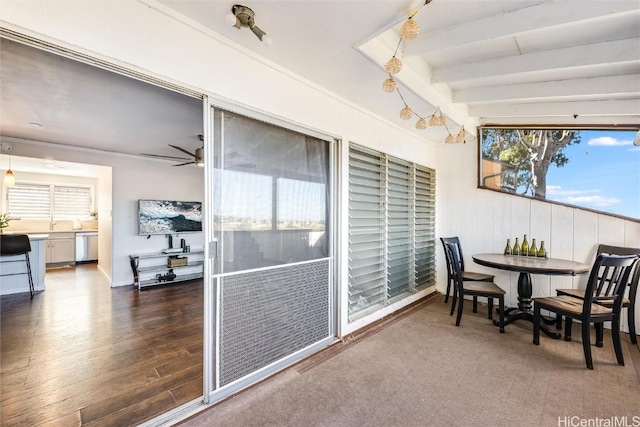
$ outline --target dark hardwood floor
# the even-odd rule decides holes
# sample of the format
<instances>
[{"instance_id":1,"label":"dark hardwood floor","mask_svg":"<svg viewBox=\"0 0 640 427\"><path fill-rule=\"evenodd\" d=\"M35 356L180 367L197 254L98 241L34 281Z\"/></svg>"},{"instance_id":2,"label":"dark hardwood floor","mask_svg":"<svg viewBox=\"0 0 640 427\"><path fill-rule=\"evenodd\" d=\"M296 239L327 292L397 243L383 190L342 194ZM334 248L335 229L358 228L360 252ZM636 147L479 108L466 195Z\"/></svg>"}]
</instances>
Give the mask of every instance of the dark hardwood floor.
<instances>
[{"instance_id":1,"label":"dark hardwood floor","mask_svg":"<svg viewBox=\"0 0 640 427\"><path fill-rule=\"evenodd\" d=\"M203 290L201 280L145 289L140 292L129 286L112 289L93 263L72 268L47 271L45 289L31 300L28 293L0 296L0 425L5 426L133 426L202 396Z\"/></svg>"}]
</instances>

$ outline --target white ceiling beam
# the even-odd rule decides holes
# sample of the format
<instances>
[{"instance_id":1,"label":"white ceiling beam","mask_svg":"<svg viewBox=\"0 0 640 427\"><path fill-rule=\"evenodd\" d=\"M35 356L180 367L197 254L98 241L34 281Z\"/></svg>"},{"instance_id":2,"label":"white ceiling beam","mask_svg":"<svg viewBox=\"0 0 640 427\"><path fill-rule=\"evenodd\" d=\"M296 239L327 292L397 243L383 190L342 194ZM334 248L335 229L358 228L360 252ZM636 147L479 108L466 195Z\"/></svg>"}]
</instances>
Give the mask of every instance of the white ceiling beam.
<instances>
[{"instance_id":1,"label":"white ceiling beam","mask_svg":"<svg viewBox=\"0 0 640 427\"><path fill-rule=\"evenodd\" d=\"M625 75L563 80L521 84L479 87L456 90L453 93L453 101L466 103L473 102L484 102L522 100L529 101L553 98L559 100L564 97L595 96L600 96L609 98L613 95L627 94L640 95L640 76L636 74L628 74Z\"/></svg>"},{"instance_id":2,"label":"white ceiling beam","mask_svg":"<svg viewBox=\"0 0 640 427\"><path fill-rule=\"evenodd\" d=\"M629 115L630 110L634 116L640 115L640 99L632 99L628 100L587 101L571 102L522 103L478 104L473 104L469 106L469 111L472 116L479 117L497 116L506 117L515 117L538 116L542 117L549 116L606 116Z\"/></svg>"},{"instance_id":3,"label":"white ceiling beam","mask_svg":"<svg viewBox=\"0 0 640 427\"><path fill-rule=\"evenodd\" d=\"M600 20L610 20L616 17L632 14L640 14L637 1L607 1L591 2L588 7L581 7L574 1L551 1L497 15L493 15L440 30L421 32L407 48L407 54L421 54L443 50L476 43L484 43L489 40L530 32L557 26L564 26L582 21L588 21L597 26ZM422 13L427 14L429 10L427 6ZM418 14L416 20L421 19Z\"/></svg>"},{"instance_id":4,"label":"white ceiling beam","mask_svg":"<svg viewBox=\"0 0 640 427\"><path fill-rule=\"evenodd\" d=\"M456 82L522 73L530 73L539 71L617 63L640 61L640 45L637 38L626 39L560 49L542 51L523 55L504 57L432 69L432 82Z\"/></svg>"}]
</instances>

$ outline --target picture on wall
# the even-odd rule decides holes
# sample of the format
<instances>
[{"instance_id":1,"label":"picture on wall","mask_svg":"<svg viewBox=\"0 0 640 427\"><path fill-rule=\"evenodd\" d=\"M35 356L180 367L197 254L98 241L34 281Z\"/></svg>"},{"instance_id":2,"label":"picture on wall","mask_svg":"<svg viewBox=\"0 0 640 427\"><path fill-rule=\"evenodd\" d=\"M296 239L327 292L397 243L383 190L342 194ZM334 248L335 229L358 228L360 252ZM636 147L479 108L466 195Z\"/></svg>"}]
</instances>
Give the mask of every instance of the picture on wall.
<instances>
[{"instance_id":1,"label":"picture on wall","mask_svg":"<svg viewBox=\"0 0 640 427\"><path fill-rule=\"evenodd\" d=\"M141 199L139 202L138 216L139 222L139 235L152 235L202 231L202 203L193 201L148 200Z\"/></svg>"}]
</instances>

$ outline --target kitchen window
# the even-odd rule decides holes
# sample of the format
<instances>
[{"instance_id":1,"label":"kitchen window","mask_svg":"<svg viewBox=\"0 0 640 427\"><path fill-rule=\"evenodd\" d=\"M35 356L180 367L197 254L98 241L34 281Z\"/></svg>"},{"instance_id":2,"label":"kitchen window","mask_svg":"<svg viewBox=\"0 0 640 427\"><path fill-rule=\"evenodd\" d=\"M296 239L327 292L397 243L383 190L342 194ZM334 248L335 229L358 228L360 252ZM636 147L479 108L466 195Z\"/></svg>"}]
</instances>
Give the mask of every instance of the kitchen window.
<instances>
[{"instance_id":1,"label":"kitchen window","mask_svg":"<svg viewBox=\"0 0 640 427\"><path fill-rule=\"evenodd\" d=\"M93 206L93 186L70 186L18 183L13 187L7 187L7 211L11 217L25 219L55 219L59 220L90 219Z\"/></svg>"}]
</instances>

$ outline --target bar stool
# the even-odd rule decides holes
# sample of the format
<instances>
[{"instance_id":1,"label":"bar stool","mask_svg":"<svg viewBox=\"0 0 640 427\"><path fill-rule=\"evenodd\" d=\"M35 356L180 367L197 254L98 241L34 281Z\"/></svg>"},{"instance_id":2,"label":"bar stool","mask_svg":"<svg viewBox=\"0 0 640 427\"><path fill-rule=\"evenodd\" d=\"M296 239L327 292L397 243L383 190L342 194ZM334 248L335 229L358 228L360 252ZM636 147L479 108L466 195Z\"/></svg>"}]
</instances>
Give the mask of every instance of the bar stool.
<instances>
[{"instance_id":1,"label":"bar stool","mask_svg":"<svg viewBox=\"0 0 640 427\"><path fill-rule=\"evenodd\" d=\"M24 259L19 259L1 260L0 263L5 264L11 263L24 262L27 270L16 272L4 273L0 271L0 276L27 275L28 277L31 298L33 298L35 291L31 269L29 254L31 250L30 242L27 235L0 235L0 257L11 256L24 255Z\"/></svg>"}]
</instances>

